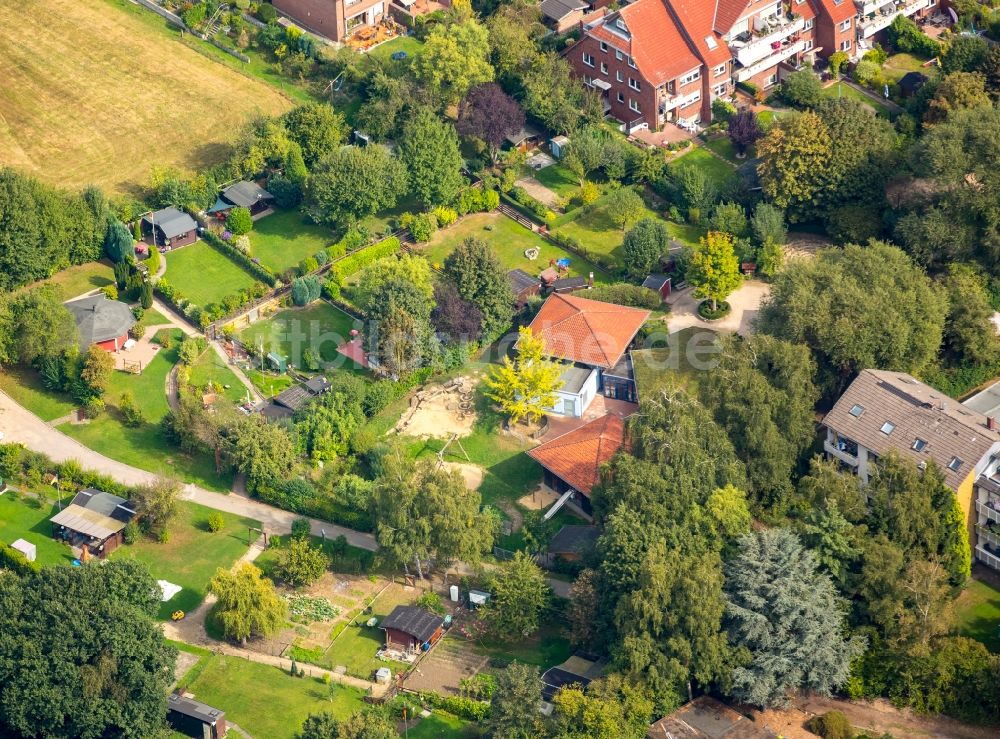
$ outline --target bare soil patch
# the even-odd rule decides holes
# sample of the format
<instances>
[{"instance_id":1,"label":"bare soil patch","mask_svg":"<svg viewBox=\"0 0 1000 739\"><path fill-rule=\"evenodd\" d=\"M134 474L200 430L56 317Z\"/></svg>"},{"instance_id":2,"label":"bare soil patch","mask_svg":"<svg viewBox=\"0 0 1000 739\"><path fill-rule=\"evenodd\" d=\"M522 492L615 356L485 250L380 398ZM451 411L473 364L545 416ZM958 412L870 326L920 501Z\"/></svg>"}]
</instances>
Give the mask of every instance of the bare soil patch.
<instances>
[{"instance_id":1,"label":"bare soil patch","mask_svg":"<svg viewBox=\"0 0 1000 739\"><path fill-rule=\"evenodd\" d=\"M417 392L411 399L409 408L397 424L394 430L398 433L417 438L429 437L449 439L454 435L461 437L470 436L477 416L475 409L474 390L479 378L461 376L442 384L429 385Z\"/></svg>"},{"instance_id":2,"label":"bare soil patch","mask_svg":"<svg viewBox=\"0 0 1000 739\"><path fill-rule=\"evenodd\" d=\"M443 462L442 467L450 471L458 471L462 476L465 481L467 487L472 490L477 490L482 484L485 472L484 468L479 465L453 462Z\"/></svg>"}]
</instances>

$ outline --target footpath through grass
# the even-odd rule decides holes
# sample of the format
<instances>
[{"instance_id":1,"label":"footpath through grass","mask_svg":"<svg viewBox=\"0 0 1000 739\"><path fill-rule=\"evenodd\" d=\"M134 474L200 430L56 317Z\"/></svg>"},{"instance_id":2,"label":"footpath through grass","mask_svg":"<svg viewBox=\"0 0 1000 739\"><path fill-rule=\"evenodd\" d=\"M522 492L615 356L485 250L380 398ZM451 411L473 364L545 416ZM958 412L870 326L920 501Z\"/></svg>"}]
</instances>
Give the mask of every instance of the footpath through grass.
<instances>
[{"instance_id":1,"label":"footpath through grass","mask_svg":"<svg viewBox=\"0 0 1000 739\"><path fill-rule=\"evenodd\" d=\"M133 558L147 565L154 578L166 580L183 588L173 598L161 604L158 618L166 621L175 610L192 611L201 603L208 591L208 584L218 568L228 569L247 551L251 540L249 528L261 526L256 520L220 512L226 524L221 531L211 532L207 524L209 516L216 512L212 509L186 501L180 503L178 515L169 528L169 541L162 543L145 537L132 545L121 547L111 554L111 558L120 559Z\"/></svg>"},{"instance_id":2,"label":"footpath through grass","mask_svg":"<svg viewBox=\"0 0 1000 739\"><path fill-rule=\"evenodd\" d=\"M221 655L215 655L188 688L198 700L224 709L230 719L253 736L271 739L293 739L308 716L313 713L328 712L343 720L363 708L362 693L355 688L334 683L327 687L320 679L292 677L279 668Z\"/></svg>"}]
</instances>

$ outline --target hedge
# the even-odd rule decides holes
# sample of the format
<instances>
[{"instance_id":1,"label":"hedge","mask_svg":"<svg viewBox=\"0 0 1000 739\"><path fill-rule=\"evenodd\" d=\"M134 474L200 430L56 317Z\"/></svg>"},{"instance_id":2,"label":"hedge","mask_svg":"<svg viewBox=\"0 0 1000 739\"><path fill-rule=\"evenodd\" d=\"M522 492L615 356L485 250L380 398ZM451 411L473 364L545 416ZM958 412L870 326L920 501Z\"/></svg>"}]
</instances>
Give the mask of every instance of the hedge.
<instances>
[{"instance_id":1,"label":"hedge","mask_svg":"<svg viewBox=\"0 0 1000 739\"><path fill-rule=\"evenodd\" d=\"M18 575L27 575L39 572L41 568L37 563L28 561L24 554L5 543L0 542L0 569L6 569L11 571Z\"/></svg>"},{"instance_id":2,"label":"hedge","mask_svg":"<svg viewBox=\"0 0 1000 739\"><path fill-rule=\"evenodd\" d=\"M418 694L423 702L457 716L471 721L480 722L484 721L489 712L490 704L458 696L452 696L444 697L432 692L422 692Z\"/></svg>"},{"instance_id":3,"label":"hedge","mask_svg":"<svg viewBox=\"0 0 1000 739\"><path fill-rule=\"evenodd\" d=\"M224 255L231 259L242 267L253 276L269 286L274 287L278 280L276 276L270 269L255 261L248 255L222 239L209 230L204 233L203 240Z\"/></svg>"},{"instance_id":4,"label":"hedge","mask_svg":"<svg viewBox=\"0 0 1000 739\"><path fill-rule=\"evenodd\" d=\"M659 308L662 302L659 293L648 288L626 283L617 283L609 285L594 287L586 292L586 297L589 299L633 307L654 310Z\"/></svg>"},{"instance_id":5,"label":"hedge","mask_svg":"<svg viewBox=\"0 0 1000 739\"><path fill-rule=\"evenodd\" d=\"M345 257L333 264L330 271L331 277L335 278L338 284L342 284L343 279L359 271L373 262L398 252L400 248L400 243L397 237L390 237L371 246L357 251Z\"/></svg>"}]
</instances>

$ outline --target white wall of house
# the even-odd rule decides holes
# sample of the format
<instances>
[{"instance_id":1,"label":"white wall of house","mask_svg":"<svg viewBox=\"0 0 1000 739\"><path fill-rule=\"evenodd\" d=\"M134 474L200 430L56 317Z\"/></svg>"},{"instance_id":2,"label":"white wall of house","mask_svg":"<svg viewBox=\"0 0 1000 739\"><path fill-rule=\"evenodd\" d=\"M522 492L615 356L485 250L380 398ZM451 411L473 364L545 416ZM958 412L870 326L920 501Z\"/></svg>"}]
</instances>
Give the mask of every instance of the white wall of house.
<instances>
[{"instance_id":1,"label":"white wall of house","mask_svg":"<svg viewBox=\"0 0 1000 739\"><path fill-rule=\"evenodd\" d=\"M599 370L593 369L579 391L575 393L566 392L561 390L556 392L556 401L553 407L545 409L547 412L568 417L582 417L584 413L598 392Z\"/></svg>"},{"instance_id":2,"label":"white wall of house","mask_svg":"<svg viewBox=\"0 0 1000 739\"><path fill-rule=\"evenodd\" d=\"M831 429L827 427L827 436L824 442L824 450L832 457L842 461L853 469L864 485L869 482L869 450L846 437L842 439L838 437L837 433ZM850 445L843 442L853 442L857 447L857 454L853 454L843 447Z\"/></svg>"}]
</instances>

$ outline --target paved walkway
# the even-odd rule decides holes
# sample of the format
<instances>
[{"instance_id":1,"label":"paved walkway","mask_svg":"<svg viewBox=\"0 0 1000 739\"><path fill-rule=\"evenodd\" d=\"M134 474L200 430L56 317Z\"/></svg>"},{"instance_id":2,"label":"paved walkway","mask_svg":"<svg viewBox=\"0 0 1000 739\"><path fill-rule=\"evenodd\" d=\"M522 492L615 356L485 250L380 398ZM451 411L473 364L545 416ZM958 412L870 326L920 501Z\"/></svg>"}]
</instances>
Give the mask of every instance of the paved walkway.
<instances>
[{"instance_id":1,"label":"paved walkway","mask_svg":"<svg viewBox=\"0 0 1000 739\"><path fill-rule=\"evenodd\" d=\"M702 328L718 332L736 332L746 336L753 331L753 321L759 312L761 302L768 295L770 288L768 284L758 280L748 280L727 299L731 307L731 312L725 317L717 321L704 321L697 313L697 306L701 301L693 297L693 290L688 288L674 292L668 300L671 310L666 319L669 333L673 334L685 328L693 327Z\"/></svg>"},{"instance_id":2,"label":"paved walkway","mask_svg":"<svg viewBox=\"0 0 1000 739\"><path fill-rule=\"evenodd\" d=\"M153 303L153 307L169 319L173 325L181 330L188 336L196 336L200 335L198 331L186 321L187 320L166 304L154 296Z\"/></svg>"},{"instance_id":3,"label":"paved walkway","mask_svg":"<svg viewBox=\"0 0 1000 739\"><path fill-rule=\"evenodd\" d=\"M7 442L17 442L34 451L43 453L59 463L75 458L84 467L110 476L127 485L140 485L155 482L157 475L111 459L89 448L47 424L0 391L0 430ZM253 500L209 491L191 484L185 484L181 497L211 508L250 518L260 522L269 534L290 534L292 522L301 516ZM334 539L343 535L350 545L371 551L378 549L374 536L310 518L312 534Z\"/></svg>"}]
</instances>

